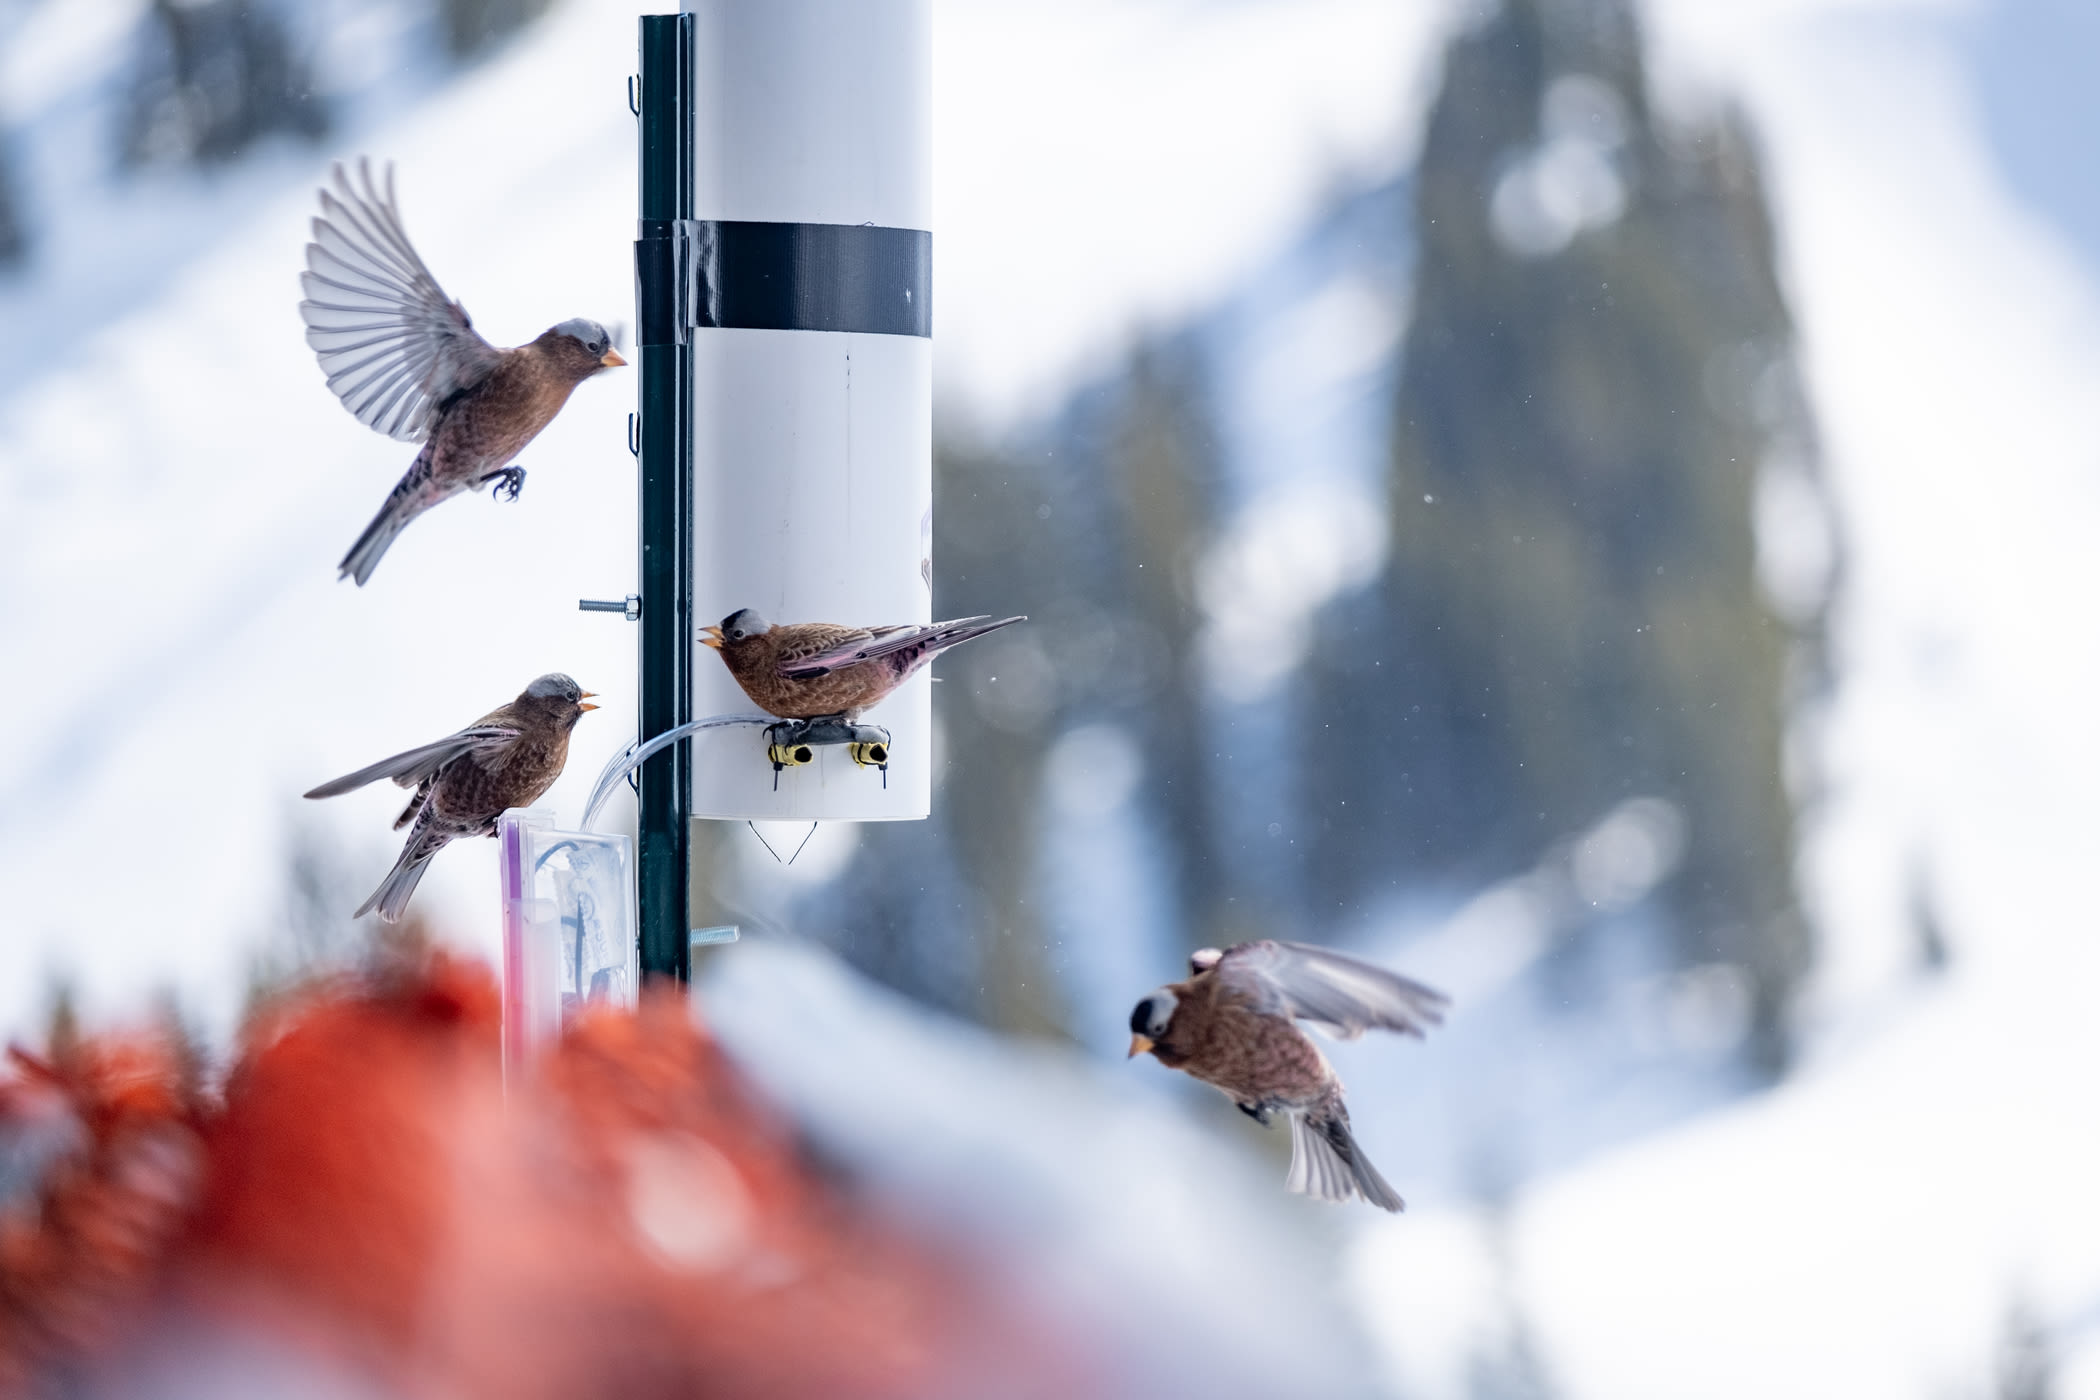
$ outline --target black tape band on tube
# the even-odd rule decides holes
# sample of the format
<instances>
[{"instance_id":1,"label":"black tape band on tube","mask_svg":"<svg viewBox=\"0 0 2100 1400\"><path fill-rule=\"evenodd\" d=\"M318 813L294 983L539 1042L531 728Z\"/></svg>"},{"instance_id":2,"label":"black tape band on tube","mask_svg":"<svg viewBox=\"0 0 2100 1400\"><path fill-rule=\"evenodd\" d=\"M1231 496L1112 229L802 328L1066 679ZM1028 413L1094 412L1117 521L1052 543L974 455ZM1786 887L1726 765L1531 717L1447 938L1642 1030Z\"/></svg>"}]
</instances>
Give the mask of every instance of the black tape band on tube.
<instances>
[{"instance_id":1,"label":"black tape band on tube","mask_svg":"<svg viewBox=\"0 0 2100 1400\"><path fill-rule=\"evenodd\" d=\"M663 296L664 283L674 281L683 289L685 327L837 331L931 337L931 235L928 231L874 226L700 220L646 221L637 248L637 270L642 289L643 340L672 331L663 321L676 314L677 296Z\"/></svg>"},{"instance_id":2,"label":"black tape band on tube","mask_svg":"<svg viewBox=\"0 0 2100 1400\"><path fill-rule=\"evenodd\" d=\"M669 346L688 342L688 328L681 317L682 287L678 258L685 243L678 226L693 224L688 220L653 219L642 221L642 235L635 244L637 291L637 346Z\"/></svg>"}]
</instances>

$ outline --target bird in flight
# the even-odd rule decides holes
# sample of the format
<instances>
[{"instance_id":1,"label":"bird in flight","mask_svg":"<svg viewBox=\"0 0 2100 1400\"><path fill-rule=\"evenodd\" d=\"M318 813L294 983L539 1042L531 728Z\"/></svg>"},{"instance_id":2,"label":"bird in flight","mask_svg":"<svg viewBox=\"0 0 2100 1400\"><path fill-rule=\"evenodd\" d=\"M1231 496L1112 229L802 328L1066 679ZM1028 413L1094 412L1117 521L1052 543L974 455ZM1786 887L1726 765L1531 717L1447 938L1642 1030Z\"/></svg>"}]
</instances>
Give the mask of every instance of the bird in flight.
<instances>
[{"instance_id":1,"label":"bird in flight","mask_svg":"<svg viewBox=\"0 0 2100 1400\"><path fill-rule=\"evenodd\" d=\"M565 320L520 347L497 348L475 331L466 310L442 290L408 239L395 198L391 164L381 184L361 157L354 182L341 164L334 166L332 186L320 190L321 215L313 221L300 311L329 387L361 422L391 437L422 444L422 449L338 567L341 575L364 585L393 541L416 516L456 494L490 484L515 501L526 475L513 458L554 419L579 384L604 369L626 364L601 323L581 318Z\"/></svg>"},{"instance_id":2,"label":"bird in flight","mask_svg":"<svg viewBox=\"0 0 2100 1400\"><path fill-rule=\"evenodd\" d=\"M1289 1116L1294 1151L1287 1189L1319 1199L1337 1202L1360 1198L1389 1212L1403 1209L1402 1199L1369 1162L1351 1132L1340 1079L1310 1038L1294 1023L1301 1020L1347 1040L1375 1028L1418 1037L1441 1020L1448 1001L1441 993L1377 966L1314 945L1264 940L1194 953L1188 979L1162 987L1136 1004L1131 1016L1131 1057L1144 1052L1221 1090L1244 1112L1266 1126L1279 1110Z\"/></svg>"}]
</instances>

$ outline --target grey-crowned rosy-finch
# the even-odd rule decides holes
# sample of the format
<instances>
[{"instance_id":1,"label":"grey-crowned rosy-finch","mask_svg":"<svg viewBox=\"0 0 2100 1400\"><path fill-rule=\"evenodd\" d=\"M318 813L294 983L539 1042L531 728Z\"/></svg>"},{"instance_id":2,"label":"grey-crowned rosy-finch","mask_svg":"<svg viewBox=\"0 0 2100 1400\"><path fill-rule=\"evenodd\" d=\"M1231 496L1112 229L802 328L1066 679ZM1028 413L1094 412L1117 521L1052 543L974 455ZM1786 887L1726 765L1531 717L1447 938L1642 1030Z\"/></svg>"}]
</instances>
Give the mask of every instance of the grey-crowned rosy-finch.
<instances>
[{"instance_id":1,"label":"grey-crowned rosy-finch","mask_svg":"<svg viewBox=\"0 0 2100 1400\"><path fill-rule=\"evenodd\" d=\"M551 787L565 767L571 730L582 714L598 707L584 702L590 695L566 674L552 673L537 678L514 700L453 735L385 759L306 792L309 799L333 797L386 777L414 792L393 827L414 824L394 868L355 916L376 910L387 922L399 921L426 865L439 849L458 836L495 835L497 818L507 809L531 805Z\"/></svg>"},{"instance_id":2,"label":"grey-crowned rosy-finch","mask_svg":"<svg viewBox=\"0 0 2100 1400\"><path fill-rule=\"evenodd\" d=\"M382 189L374 182L368 160L359 159L355 184L338 163L332 188L321 189L322 215L314 220L300 310L329 386L360 421L392 438L423 443L422 450L338 568L362 587L393 540L417 515L453 495L496 481L515 499L525 474L511 461L560 411L577 385L601 370L625 364L602 324L581 318L563 321L521 347L495 348L473 329L465 309L441 289L409 242L395 201L391 165Z\"/></svg>"},{"instance_id":3,"label":"grey-crowned rosy-finch","mask_svg":"<svg viewBox=\"0 0 2100 1400\"><path fill-rule=\"evenodd\" d=\"M731 614L719 624L703 628L702 643L721 652L727 667L747 696L763 710L784 719L853 718L882 700L939 652L1026 619L1024 615L995 620L982 616L925 625L864 628L824 623L773 625L749 608Z\"/></svg>"},{"instance_id":4,"label":"grey-crowned rosy-finch","mask_svg":"<svg viewBox=\"0 0 2100 1400\"><path fill-rule=\"evenodd\" d=\"M1131 1056L1144 1052L1225 1092L1241 1110L1266 1125L1276 1110L1289 1114L1294 1147L1287 1188L1326 1201L1361 1198L1388 1211L1402 1210L1401 1198L1366 1159L1350 1131L1341 1081L1316 1046L1293 1022L1300 1019L1348 1040L1373 1027L1420 1037L1427 1027L1440 1023L1447 1000L1442 994L1384 969L1313 945L1264 940L1194 954L1189 979L1163 987L1138 1003L1131 1015Z\"/></svg>"}]
</instances>

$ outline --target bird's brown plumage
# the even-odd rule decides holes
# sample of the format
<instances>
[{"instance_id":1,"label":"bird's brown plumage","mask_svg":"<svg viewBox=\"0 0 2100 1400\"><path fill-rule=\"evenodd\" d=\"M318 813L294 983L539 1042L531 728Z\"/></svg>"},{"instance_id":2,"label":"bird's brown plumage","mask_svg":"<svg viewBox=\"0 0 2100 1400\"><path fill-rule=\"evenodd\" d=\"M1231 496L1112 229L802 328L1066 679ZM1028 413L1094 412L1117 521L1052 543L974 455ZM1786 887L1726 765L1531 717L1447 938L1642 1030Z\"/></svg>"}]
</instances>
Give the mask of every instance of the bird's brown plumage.
<instances>
[{"instance_id":1,"label":"bird's brown plumage","mask_svg":"<svg viewBox=\"0 0 2100 1400\"><path fill-rule=\"evenodd\" d=\"M462 836L495 835L496 818L509 808L530 806L552 786L565 767L571 730L582 714L597 707L582 702L590 696L565 675L554 673L538 678L515 699L445 739L391 757L309 791L307 798L333 797L384 777L416 791L394 826L410 825L410 834L392 871L356 915L376 910L389 922L399 920L428 861L448 842Z\"/></svg>"},{"instance_id":2,"label":"bird's brown plumage","mask_svg":"<svg viewBox=\"0 0 2100 1400\"><path fill-rule=\"evenodd\" d=\"M1296 1020L1320 1024L1348 1039L1373 1026L1418 1036L1441 1019L1446 998L1426 987L1357 959L1308 945L1265 940L1195 954L1188 979L1161 987L1133 1010L1131 1055L1148 1051L1165 1064L1220 1089L1244 1111L1266 1124L1276 1110L1291 1115L1294 1150L1290 1187L1327 1200L1362 1198L1391 1211L1401 1209L1400 1198L1364 1157L1351 1135L1341 1080Z\"/></svg>"},{"instance_id":3,"label":"bird's brown plumage","mask_svg":"<svg viewBox=\"0 0 2100 1400\"><path fill-rule=\"evenodd\" d=\"M792 679L779 674L779 664L816 655L830 648L873 639L872 630L836 624L813 623L774 627L764 634L724 643L720 649L728 669L749 698L767 712L783 718L809 718L837 714L855 716L885 697L897 684L884 669L869 667L838 671L809 680Z\"/></svg>"},{"instance_id":4,"label":"bird's brown plumage","mask_svg":"<svg viewBox=\"0 0 2100 1400\"><path fill-rule=\"evenodd\" d=\"M746 608L705 629L702 642L720 652L729 671L752 702L781 719L811 719L838 715L853 719L882 700L940 652L1026 618L970 618L926 625L867 628L830 623L770 624Z\"/></svg>"},{"instance_id":5,"label":"bird's brown plumage","mask_svg":"<svg viewBox=\"0 0 2100 1400\"><path fill-rule=\"evenodd\" d=\"M464 308L443 291L408 241L394 198L391 167L382 187L362 161L357 184L337 165L332 187L321 190L322 216L314 220L300 309L330 387L361 422L402 440L423 442L422 450L338 568L363 586L394 539L416 516L445 499L491 481L502 481L514 499L524 475L510 462L561 410L578 384L602 370L624 364L602 326L586 320L564 321L523 346L498 349L476 332Z\"/></svg>"},{"instance_id":6,"label":"bird's brown plumage","mask_svg":"<svg viewBox=\"0 0 2100 1400\"><path fill-rule=\"evenodd\" d=\"M551 331L524 345L497 351L500 358L487 378L465 391L441 411L432 438L435 443L434 469L437 476L465 488L511 460L558 415L580 383L603 368L598 359L578 351L575 339Z\"/></svg>"},{"instance_id":7,"label":"bird's brown plumage","mask_svg":"<svg viewBox=\"0 0 2100 1400\"><path fill-rule=\"evenodd\" d=\"M1169 987L1177 997L1177 1011L1151 1052L1164 1064L1221 1089L1237 1102L1308 1106L1340 1094L1340 1081L1315 1044L1287 1017L1259 1009L1250 996L1208 970Z\"/></svg>"}]
</instances>

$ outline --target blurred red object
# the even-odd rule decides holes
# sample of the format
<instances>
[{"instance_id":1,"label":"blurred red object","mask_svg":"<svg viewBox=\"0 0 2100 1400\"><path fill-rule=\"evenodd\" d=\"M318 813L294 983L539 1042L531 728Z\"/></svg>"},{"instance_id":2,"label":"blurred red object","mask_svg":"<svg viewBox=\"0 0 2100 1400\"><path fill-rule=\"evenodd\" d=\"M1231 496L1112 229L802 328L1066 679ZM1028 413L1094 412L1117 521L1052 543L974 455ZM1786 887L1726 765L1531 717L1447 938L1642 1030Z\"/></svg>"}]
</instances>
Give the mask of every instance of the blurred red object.
<instances>
[{"instance_id":1,"label":"blurred red object","mask_svg":"<svg viewBox=\"0 0 2100 1400\"><path fill-rule=\"evenodd\" d=\"M7 1078L0 1079L0 1395L34 1393L52 1365L66 1358L98 1353L120 1343L141 1299L151 1292L201 1181L200 1109L190 1065L171 1036L125 1036L55 1045L47 1059L10 1049Z\"/></svg>"},{"instance_id":2,"label":"blurred red object","mask_svg":"<svg viewBox=\"0 0 2100 1400\"><path fill-rule=\"evenodd\" d=\"M409 970L316 986L255 1018L219 1105L186 1088L182 1055L155 1038L90 1042L49 1063L22 1056L0 1095L0 1393L176 1394L271 1394L294 1388L345 1395L879 1397L1076 1395L1089 1391L1069 1352L992 1294L968 1264L914 1240L817 1175L791 1134L754 1096L673 993L650 995L638 1012L596 1012L506 1096L498 1050L499 1004L487 970L438 955Z\"/></svg>"}]
</instances>

